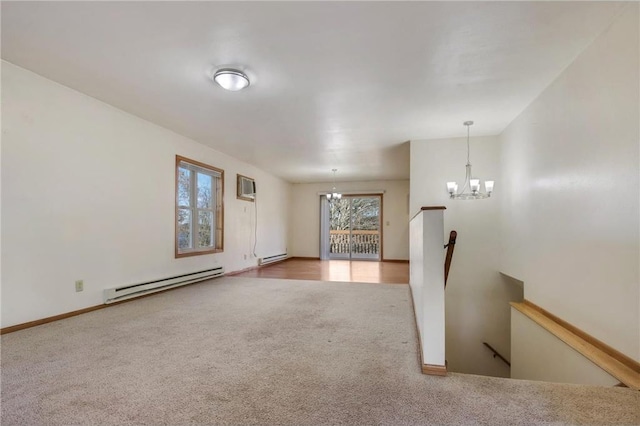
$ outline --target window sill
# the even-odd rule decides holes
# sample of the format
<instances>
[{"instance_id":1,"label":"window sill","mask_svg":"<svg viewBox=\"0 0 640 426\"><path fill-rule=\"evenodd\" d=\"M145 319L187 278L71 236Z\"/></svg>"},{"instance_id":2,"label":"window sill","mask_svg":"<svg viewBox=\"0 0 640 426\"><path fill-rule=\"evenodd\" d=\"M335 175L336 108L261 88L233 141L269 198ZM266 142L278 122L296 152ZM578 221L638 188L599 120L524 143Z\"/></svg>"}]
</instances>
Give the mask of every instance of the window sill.
<instances>
[{"instance_id":1,"label":"window sill","mask_svg":"<svg viewBox=\"0 0 640 426\"><path fill-rule=\"evenodd\" d=\"M181 253L176 252L175 254L175 258L189 257L193 256L206 255L212 254L219 253L223 252L223 249L212 249L214 250L198 251L193 251Z\"/></svg>"}]
</instances>

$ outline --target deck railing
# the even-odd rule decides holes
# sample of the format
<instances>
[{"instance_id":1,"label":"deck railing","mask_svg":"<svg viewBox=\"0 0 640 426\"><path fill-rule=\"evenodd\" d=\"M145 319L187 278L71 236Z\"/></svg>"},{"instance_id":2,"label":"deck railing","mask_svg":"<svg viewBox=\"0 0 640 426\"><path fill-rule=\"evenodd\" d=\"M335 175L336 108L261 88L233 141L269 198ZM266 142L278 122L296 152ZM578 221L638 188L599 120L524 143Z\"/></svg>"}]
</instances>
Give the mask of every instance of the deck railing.
<instances>
[{"instance_id":1,"label":"deck railing","mask_svg":"<svg viewBox=\"0 0 640 426\"><path fill-rule=\"evenodd\" d=\"M330 252L338 254L379 254L380 250L380 235L379 231L371 230L330 230Z\"/></svg>"}]
</instances>

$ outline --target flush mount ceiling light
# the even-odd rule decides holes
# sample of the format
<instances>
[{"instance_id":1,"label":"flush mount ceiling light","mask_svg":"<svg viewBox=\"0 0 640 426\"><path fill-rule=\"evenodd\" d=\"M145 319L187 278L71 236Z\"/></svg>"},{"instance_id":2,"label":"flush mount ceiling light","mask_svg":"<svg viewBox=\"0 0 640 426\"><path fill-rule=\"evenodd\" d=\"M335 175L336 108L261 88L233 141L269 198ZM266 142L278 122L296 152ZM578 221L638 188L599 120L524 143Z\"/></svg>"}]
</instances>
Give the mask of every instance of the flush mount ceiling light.
<instances>
[{"instance_id":1,"label":"flush mount ceiling light","mask_svg":"<svg viewBox=\"0 0 640 426\"><path fill-rule=\"evenodd\" d=\"M467 128L467 154L466 175L464 183L459 193L458 190L458 186L456 182L447 182L447 190L451 199L460 199L465 200L482 199L490 197L494 186L494 181L485 181L485 188L486 192L480 192L480 180L472 177L472 166L469 159L469 127L475 123L472 121L467 121L463 123Z\"/></svg>"},{"instance_id":2,"label":"flush mount ceiling light","mask_svg":"<svg viewBox=\"0 0 640 426\"><path fill-rule=\"evenodd\" d=\"M213 76L213 80L220 86L225 90L234 91L238 91L243 89L249 86L250 82L248 77L244 73L239 70L230 68L223 68L216 71Z\"/></svg>"},{"instance_id":3,"label":"flush mount ceiling light","mask_svg":"<svg viewBox=\"0 0 640 426\"><path fill-rule=\"evenodd\" d=\"M328 200L335 199L341 199L342 195L336 191L335 182L335 174L338 170L334 168L333 170L332 168L333 176L333 185L332 192L326 194L326 196Z\"/></svg>"}]
</instances>

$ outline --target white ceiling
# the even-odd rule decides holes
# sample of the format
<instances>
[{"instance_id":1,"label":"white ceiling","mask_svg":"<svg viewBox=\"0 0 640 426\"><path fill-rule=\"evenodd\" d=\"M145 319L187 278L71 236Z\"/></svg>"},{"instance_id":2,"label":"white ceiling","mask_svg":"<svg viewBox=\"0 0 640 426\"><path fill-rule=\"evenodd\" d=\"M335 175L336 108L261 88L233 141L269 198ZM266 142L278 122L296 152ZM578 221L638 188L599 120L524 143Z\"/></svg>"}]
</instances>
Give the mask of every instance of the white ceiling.
<instances>
[{"instance_id":1,"label":"white ceiling","mask_svg":"<svg viewBox=\"0 0 640 426\"><path fill-rule=\"evenodd\" d=\"M407 179L409 175L408 140L465 136L464 120L476 120L471 135L497 135L616 17L622 3L601 2L222 2L2 2L2 58L294 182L331 181L331 168L338 168L337 180ZM241 66L253 81L243 92L227 92L212 83L207 74L224 64Z\"/></svg>"}]
</instances>

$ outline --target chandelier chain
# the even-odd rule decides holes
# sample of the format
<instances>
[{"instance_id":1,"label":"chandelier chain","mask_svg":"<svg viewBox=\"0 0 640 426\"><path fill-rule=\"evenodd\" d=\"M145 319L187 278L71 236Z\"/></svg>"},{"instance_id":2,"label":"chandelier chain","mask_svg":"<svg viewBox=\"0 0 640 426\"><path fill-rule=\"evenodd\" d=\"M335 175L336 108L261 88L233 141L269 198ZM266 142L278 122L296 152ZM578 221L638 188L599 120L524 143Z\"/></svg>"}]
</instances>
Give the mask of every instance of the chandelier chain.
<instances>
[{"instance_id":1,"label":"chandelier chain","mask_svg":"<svg viewBox=\"0 0 640 426\"><path fill-rule=\"evenodd\" d=\"M467 164L470 164L470 146L469 142L470 136L470 124L467 124Z\"/></svg>"},{"instance_id":2,"label":"chandelier chain","mask_svg":"<svg viewBox=\"0 0 640 426\"><path fill-rule=\"evenodd\" d=\"M336 185L335 175L337 171L336 167L332 169L333 175L333 186L332 191L326 194L326 198L330 201L334 199L340 199L342 196L342 194L338 193L335 185Z\"/></svg>"}]
</instances>

